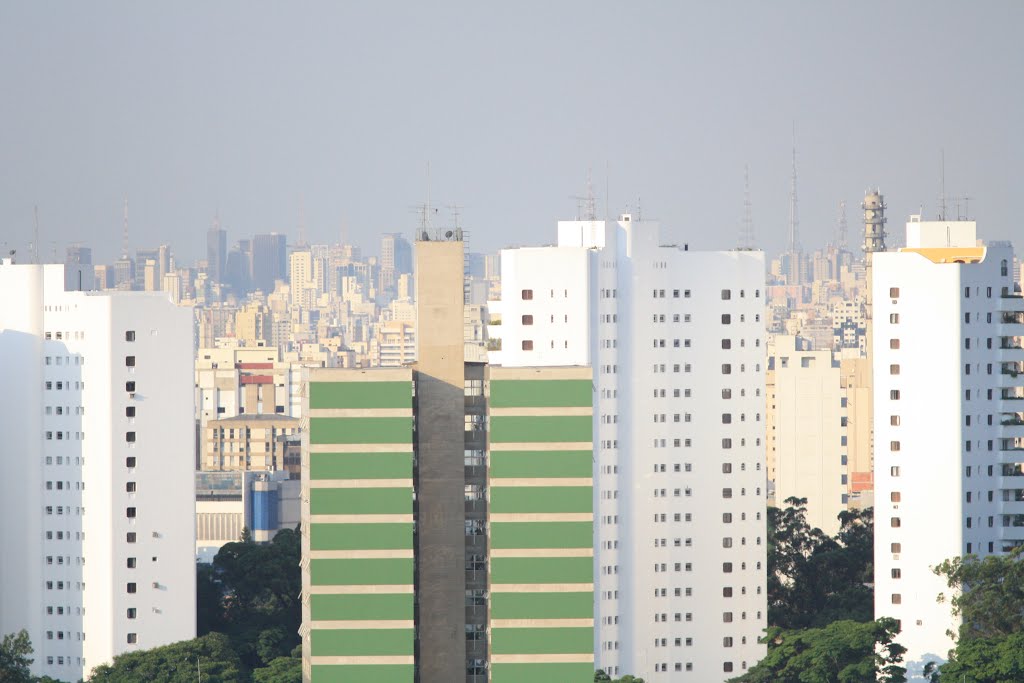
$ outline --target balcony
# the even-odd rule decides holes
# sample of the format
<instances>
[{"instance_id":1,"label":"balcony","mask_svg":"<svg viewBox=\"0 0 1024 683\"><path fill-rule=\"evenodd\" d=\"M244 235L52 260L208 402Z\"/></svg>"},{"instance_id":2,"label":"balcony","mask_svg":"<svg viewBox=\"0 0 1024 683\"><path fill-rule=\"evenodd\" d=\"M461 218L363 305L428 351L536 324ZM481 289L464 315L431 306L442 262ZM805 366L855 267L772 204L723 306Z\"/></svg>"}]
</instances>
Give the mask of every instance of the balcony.
<instances>
[{"instance_id":1,"label":"balcony","mask_svg":"<svg viewBox=\"0 0 1024 683\"><path fill-rule=\"evenodd\" d=\"M1000 357L1003 362L1019 362L1024 361L1024 347L1019 337L1009 336L1003 336L999 347L1000 353Z\"/></svg>"}]
</instances>

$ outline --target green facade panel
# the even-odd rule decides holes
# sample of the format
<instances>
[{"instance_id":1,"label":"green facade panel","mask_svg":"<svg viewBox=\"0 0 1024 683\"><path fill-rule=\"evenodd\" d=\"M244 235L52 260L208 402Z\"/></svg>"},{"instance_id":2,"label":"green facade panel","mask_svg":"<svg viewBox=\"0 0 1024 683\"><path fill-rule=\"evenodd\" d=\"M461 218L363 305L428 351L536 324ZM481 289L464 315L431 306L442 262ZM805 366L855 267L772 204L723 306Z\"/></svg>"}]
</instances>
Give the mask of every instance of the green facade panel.
<instances>
[{"instance_id":1,"label":"green facade panel","mask_svg":"<svg viewBox=\"0 0 1024 683\"><path fill-rule=\"evenodd\" d=\"M555 548L589 548L593 546L593 526L591 522L491 522L490 544L491 548L514 549Z\"/></svg>"},{"instance_id":2,"label":"green facade panel","mask_svg":"<svg viewBox=\"0 0 1024 683\"><path fill-rule=\"evenodd\" d=\"M412 382L400 381L382 381L358 382L330 381L332 382L311 382L309 404L311 409L364 409L383 408L387 409L404 408L412 408Z\"/></svg>"},{"instance_id":3,"label":"green facade panel","mask_svg":"<svg viewBox=\"0 0 1024 683\"><path fill-rule=\"evenodd\" d=\"M490 456L490 464L489 473L492 478L535 478L558 477L593 477L593 452L589 450L573 450L571 451L491 451Z\"/></svg>"},{"instance_id":4,"label":"green facade panel","mask_svg":"<svg viewBox=\"0 0 1024 683\"><path fill-rule=\"evenodd\" d=\"M310 488L310 511L312 515L331 514L411 514L413 506L412 488L408 486L392 488Z\"/></svg>"},{"instance_id":5,"label":"green facade panel","mask_svg":"<svg viewBox=\"0 0 1024 683\"><path fill-rule=\"evenodd\" d=\"M593 561L592 557L568 558L491 558L491 584L534 584L557 583L593 583Z\"/></svg>"},{"instance_id":6,"label":"green facade panel","mask_svg":"<svg viewBox=\"0 0 1024 683\"><path fill-rule=\"evenodd\" d=\"M315 445L324 444L341 444L412 443L413 417L310 417L310 443Z\"/></svg>"},{"instance_id":7,"label":"green facade panel","mask_svg":"<svg viewBox=\"0 0 1024 683\"><path fill-rule=\"evenodd\" d=\"M346 683L350 681L354 683L414 683L414 668L413 664L405 665L322 665L314 664L311 669L311 683ZM511 683L511 679L506 683Z\"/></svg>"},{"instance_id":8,"label":"green facade panel","mask_svg":"<svg viewBox=\"0 0 1024 683\"><path fill-rule=\"evenodd\" d=\"M311 656L366 656L383 655L398 656L414 654L414 632L413 628L403 629L328 629L316 628L311 631Z\"/></svg>"},{"instance_id":9,"label":"green facade panel","mask_svg":"<svg viewBox=\"0 0 1024 683\"><path fill-rule=\"evenodd\" d=\"M567 487L563 486L500 487L496 486L491 489L490 514L509 513L589 513L593 510L592 487L588 486Z\"/></svg>"},{"instance_id":10,"label":"green facade panel","mask_svg":"<svg viewBox=\"0 0 1024 683\"><path fill-rule=\"evenodd\" d=\"M552 628L496 628L492 629L491 644L493 654L588 654L593 652L593 627L554 627Z\"/></svg>"},{"instance_id":11,"label":"green facade panel","mask_svg":"<svg viewBox=\"0 0 1024 683\"><path fill-rule=\"evenodd\" d=\"M310 480L347 479L411 479L413 474L412 452L403 453L310 453Z\"/></svg>"},{"instance_id":12,"label":"green facade panel","mask_svg":"<svg viewBox=\"0 0 1024 683\"><path fill-rule=\"evenodd\" d=\"M490 437L492 442L521 442L526 443L549 442L592 442L592 417L588 415L578 416L498 416L492 415L490 419L491 427Z\"/></svg>"},{"instance_id":13,"label":"green facade panel","mask_svg":"<svg viewBox=\"0 0 1024 683\"><path fill-rule=\"evenodd\" d=\"M592 683L594 675L594 666L590 663L500 663L491 665L491 683Z\"/></svg>"},{"instance_id":14,"label":"green facade panel","mask_svg":"<svg viewBox=\"0 0 1024 683\"><path fill-rule=\"evenodd\" d=\"M414 620L414 597L411 592L401 594L312 594L311 599L311 613L313 621Z\"/></svg>"},{"instance_id":15,"label":"green facade panel","mask_svg":"<svg viewBox=\"0 0 1024 683\"><path fill-rule=\"evenodd\" d=\"M413 558L390 558L388 559L311 559L310 564L311 585L411 585L413 581Z\"/></svg>"},{"instance_id":16,"label":"green facade panel","mask_svg":"<svg viewBox=\"0 0 1024 683\"><path fill-rule=\"evenodd\" d=\"M496 593L491 596L491 619L593 619L594 599L592 592L588 592L542 593Z\"/></svg>"},{"instance_id":17,"label":"green facade panel","mask_svg":"<svg viewBox=\"0 0 1024 683\"><path fill-rule=\"evenodd\" d=\"M325 523L315 522L310 525L310 550L413 549L413 523Z\"/></svg>"},{"instance_id":18,"label":"green facade panel","mask_svg":"<svg viewBox=\"0 0 1024 683\"><path fill-rule=\"evenodd\" d=\"M593 403L593 383L589 380L491 380L490 385L490 406L497 407L591 407Z\"/></svg>"}]
</instances>

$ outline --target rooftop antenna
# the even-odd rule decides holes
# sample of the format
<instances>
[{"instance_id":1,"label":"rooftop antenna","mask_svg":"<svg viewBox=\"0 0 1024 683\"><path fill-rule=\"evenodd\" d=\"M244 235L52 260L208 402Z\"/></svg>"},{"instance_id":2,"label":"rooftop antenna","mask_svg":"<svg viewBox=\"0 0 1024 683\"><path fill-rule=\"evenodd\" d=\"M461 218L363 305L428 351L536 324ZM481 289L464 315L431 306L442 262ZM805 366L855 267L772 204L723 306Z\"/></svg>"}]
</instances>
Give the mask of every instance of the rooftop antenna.
<instances>
[{"instance_id":1,"label":"rooftop antenna","mask_svg":"<svg viewBox=\"0 0 1024 683\"><path fill-rule=\"evenodd\" d=\"M37 204L34 208L34 230L32 250L33 264L40 264L39 237L39 227L38 208Z\"/></svg>"},{"instance_id":2,"label":"rooftop antenna","mask_svg":"<svg viewBox=\"0 0 1024 683\"><path fill-rule=\"evenodd\" d=\"M586 195L575 195L571 197L577 201L577 220L592 221L597 221L596 206L596 200L593 189L591 170L588 168L586 188Z\"/></svg>"},{"instance_id":3,"label":"rooftop antenna","mask_svg":"<svg viewBox=\"0 0 1024 683\"><path fill-rule=\"evenodd\" d=\"M750 190L749 171L749 163L744 165L744 209L743 220L741 226L739 240L739 248L743 250L753 250L755 244L754 229L752 217L752 207Z\"/></svg>"},{"instance_id":4,"label":"rooftop antenna","mask_svg":"<svg viewBox=\"0 0 1024 683\"><path fill-rule=\"evenodd\" d=\"M945 178L944 148L941 152L940 181L940 203L939 220L946 220L947 206L946 201Z\"/></svg>"},{"instance_id":5,"label":"rooftop antenna","mask_svg":"<svg viewBox=\"0 0 1024 683\"><path fill-rule=\"evenodd\" d=\"M454 204L450 204L446 206L450 211L452 216L453 222L453 227L455 231L461 230L460 221L461 209L464 208L462 205Z\"/></svg>"},{"instance_id":6,"label":"rooftop antenna","mask_svg":"<svg viewBox=\"0 0 1024 683\"><path fill-rule=\"evenodd\" d=\"M304 206L304 202L301 194L299 200L298 234L298 246L307 246L306 231Z\"/></svg>"},{"instance_id":7,"label":"rooftop antenna","mask_svg":"<svg viewBox=\"0 0 1024 683\"><path fill-rule=\"evenodd\" d=\"M610 162L606 161L606 185L605 208L605 220L608 220L610 215L609 211L610 189Z\"/></svg>"},{"instance_id":8,"label":"rooftop antenna","mask_svg":"<svg viewBox=\"0 0 1024 683\"><path fill-rule=\"evenodd\" d=\"M837 239L837 246L844 251L848 249L848 228L846 210L846 204L845 200L840 200L839 205L838 232Z\"/></svg>"},{"instance_id":9,"label":"rooftop antenna","mask_svg":"<svg viewBox=\"0 0 1024 683\"><path fill-rule=\"evenodd\" d=\"M796 151L795 134L795 121L793 127L792 162L789 227L789 251L792 253L801 252L798 227L799 223L798 219L797 180Z\"/></svg>"},{"instance_id":10,"label":"rooftop antenna","mask_svg":"<svg viewBox=\"0 0 1024 683\"><path fill-rule=\"evenodd\" d=\"M128 199L125 197L123 207L123 225L122 248L122 260L128 260L129 257L128 252Z\"/></svg>"},{"instance_id":11,"label":"rooftop antenna","mask_svg":"<svg viewBox=\"0 0 1024 683\"><path fill-rule=\"evenodd\" d=\"M640 197L638 195L637 202L636 219L638 222L642 220L642 210Z\"/></svg>"}]
</instances>

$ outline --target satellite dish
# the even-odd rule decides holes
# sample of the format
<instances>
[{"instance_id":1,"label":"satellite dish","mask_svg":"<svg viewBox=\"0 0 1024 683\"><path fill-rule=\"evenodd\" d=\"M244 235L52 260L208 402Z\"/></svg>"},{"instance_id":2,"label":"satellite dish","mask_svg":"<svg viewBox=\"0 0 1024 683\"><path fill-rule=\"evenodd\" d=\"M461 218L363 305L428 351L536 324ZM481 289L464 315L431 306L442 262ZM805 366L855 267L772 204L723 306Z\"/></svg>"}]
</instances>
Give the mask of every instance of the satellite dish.
<instances>
[{"instance_id":1,"label":"satellite dish","mask_svg":"<svg viewBox=\"0 0 1024 683\"><path fill-rule=\"evenodd\" d=\"M450 230L445 233L445 237L450 239L451 238L453 237L453 232Z\"/></svg>"},{"instance_id":2,"label":"satellite dish","mask_svg":"<svg viewBox=\"0 0 1024 683\"><path fill-rule=\"evenodd\" d=\"M427 231L423 231L421 237L423 241L429 241L429 235Z\"/></svg>"}]
</instances>

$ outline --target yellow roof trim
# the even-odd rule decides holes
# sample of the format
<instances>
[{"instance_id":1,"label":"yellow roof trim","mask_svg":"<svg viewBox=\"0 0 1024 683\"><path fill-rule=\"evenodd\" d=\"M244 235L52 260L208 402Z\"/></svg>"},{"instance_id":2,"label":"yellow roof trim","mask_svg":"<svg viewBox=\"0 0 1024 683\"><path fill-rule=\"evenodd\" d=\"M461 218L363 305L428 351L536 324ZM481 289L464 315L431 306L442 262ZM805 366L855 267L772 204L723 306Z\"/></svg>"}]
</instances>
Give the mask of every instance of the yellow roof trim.
<instances>
[{"instance_id":1,"label":"yellow roof trim","mask_svg":"<svg viewBox=\"0 0 1024 683\"><path fill-rule=\"evenodd\" d=\"M986 247L933 247L931 248L901 248L899 252L908 252L917 253L937 264L954 263L978 263L984 260L986 252Z\"/></svg>"}]
</instances>

